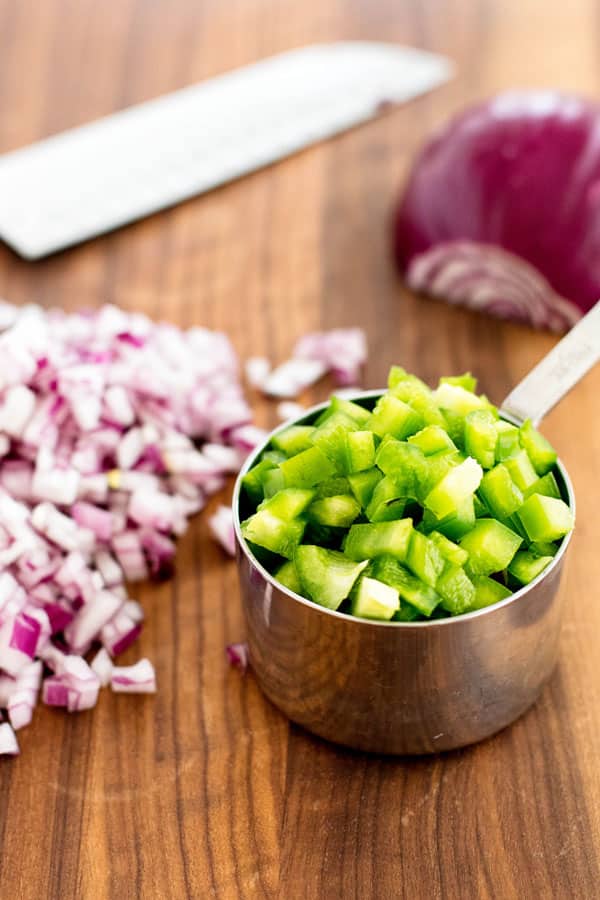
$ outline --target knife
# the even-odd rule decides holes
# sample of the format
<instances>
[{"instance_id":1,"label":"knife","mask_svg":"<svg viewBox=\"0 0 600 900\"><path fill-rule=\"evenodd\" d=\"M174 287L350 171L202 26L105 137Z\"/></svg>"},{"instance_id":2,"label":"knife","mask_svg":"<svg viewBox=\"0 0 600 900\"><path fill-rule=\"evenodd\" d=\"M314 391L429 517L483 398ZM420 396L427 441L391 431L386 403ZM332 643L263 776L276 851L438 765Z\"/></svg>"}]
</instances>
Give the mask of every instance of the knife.
<instances>
[{"instance_id":1,"label":"knife","mask_svg":"<svg viewBox=\"0 0 600 900\"><path fill-rule=\"evenodd\" d=\"M404 102L439 85L449 77L452 68L445 58L407 47L369 42L347 42L304 47L278 55L128 109L0 156L0 237L24 258L36 259L116 228L253 171L376 116L386 105Z\"/></svg>"}]
</instances>

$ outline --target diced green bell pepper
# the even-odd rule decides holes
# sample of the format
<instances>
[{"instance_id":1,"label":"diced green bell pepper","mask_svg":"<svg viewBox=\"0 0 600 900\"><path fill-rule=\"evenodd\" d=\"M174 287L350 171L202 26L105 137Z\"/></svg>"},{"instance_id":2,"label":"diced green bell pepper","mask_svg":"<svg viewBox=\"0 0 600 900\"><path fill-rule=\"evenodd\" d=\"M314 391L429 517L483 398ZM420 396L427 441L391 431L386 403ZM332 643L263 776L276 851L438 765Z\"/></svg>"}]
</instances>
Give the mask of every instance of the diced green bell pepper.
<instances>
[{"instance_id":1,"label":"diced green bell pepper","mask_svg":"<svg viewBox=\"0 0 600 900\"><path fill-rule=\"evenodd\" d=\"M501 571L507 567L522 543L521 537L501 523L493 519L478 519L473 529L461 539L460 544L470 554L466 567L469 574L480 575L488 575Z\"/></svg>"},{"instance_id":2,"label":"diced green bell pepper","mask_svg":"<svg viewBox=\"0 0 600 900\"><path fill-rule=\"evenodd\" d=\"M475 598L469 610L481 609L494 604L502 600L511 595L511 591L506 586L491 578L481 575L474 575L470 577L475 590Z\"/></svg>"},{"instance_id":3,"label":"diced green bell pepper","mask_svg":"<svg viewBox=\"0 0 600 900\"><path fill-rule=\"evenodd\" d=\"M522 492L526 491L539 479L526 451L521 450L505 460L503 464L507 470L511 478L517 487Z\"/></svg>"},{"instance_id":4,"label":"diced green bell pepper","mask_svg":"<svg viewBox=\"0 0 600 900\"><path fill-rule=\"evenodd\" d=\"M480 465L473 458L468 458L461 463L451 469L447 473L436 486L426 497L424 502L426 507L440 520L456 514L464 502L468 499L472 499L473 494L479 486L483 473Z\"/></svg>"},{"instance_id":5,"label":"diced green bell pepper","mask_svg":"<svg viewBox=\"0 0 600 900\"><path fill-rule=\"evenodd\" d=\"M441 599L432 586L426 584L412 574L393 557L389 555L383 555L374 559L369 568L369 572L377 579L392 586L398 591L401 598L425 616L429 616L438 605Z\"/></svg>"},{"instance_id":6,"label":"diced green bell pepper","mask_svg":"<svg viewBox=\"0 0 600 900\"><path fill-rule=\"evenodd\" d=\"M473 458L485 469L490 469L494 466L497 437L497 432L495 426L496 421L492 413L487 409L471 411L465 418L464 444L466 453Z\"/></svg>"},{"instance_id":7,"label":"diced green bell pepper","mask_svg":"<svg viewBox=\"0 0 600 900\"><path fill-rule=\"evenodd\" d=\"M521 426L519 430L519 437L521 446L525 449L538 475L543 476L552 469L555 464L557 459L557 455L554 449L547 439L535 428L530 420L526 420Z\"/></svg>"},{"instance_id":8,"label":"diced green bell pepper","mask_svg":"<svg viewBox=\"0 0 600 900\"><path fill-rule=\"evenodd\" d=\"M376 455L376 464L385 474L393 479L398 488L399 496L417 498L420 492L419 488L427 476L429 469L427 459L420 448L411 445L406 442L390 439L381 443Z\"/></svg>"},{"instance_id":9,"label":"diced green bell pepper","mask_svg":"<svg viewBox=\"0 0 600 900\"><path fill-rule=\"evenodd\" d=\"M311 490L294 488L287 488L279 491L274 495L263 501L259 507L259 510L267 510L279 518L285 521L296 518L302 514L312 501L315 495L315 491Z\"/></svg>"},{"instance_id":10,"label":"diced green bell pepper","mask_svg":"<svg viewBox=\"0 0 600 900\"><path fill-rule=\"evenodd\" d=\"M342 413L336 413L314 430L312 437L312 444L317 447L335 464L337 471L346 472L346 453L347 437L350 432L359 428L356 424Z\"/></svg>"},{"instance_id":11,"label":"diced green bell pepper","mask_svg":"<svg viewBox=\"0 0 600 900\"><path fill-rule=\"evenodd\" d=\"M285 459L285 455L278 452L276 453L267 452L255 466L246 473L242 480L242 484L249 499L254 505L258 505L262 500L264 496L264 476L266 472L276 467L279 463ZM277 459L273 459L274 455Z\"/></svg>"},{"instance_id":12,"label":"diced green bell pepper","mask_svg":"<svg viewBox=\"0 0 600 900\"><path fill-rule=\"evenodd\" d=\"M322 482L315 486L315 499L319 499L325 497L341 495L350 493L350 484L348 479L344 476L335 476Z\"/></svg>"},{"instance_id":13,"label":"diced green bell pepper","mask_svg":"<svg viewBox=\"0 0 600 900\"><path fill-rule=\"evenodd\" d=\"M464 418L472 411L484 409L493 410L494 409L486 398L478 396L462 387L458 384L453 384L445 381L440 383L439 387L433 392L433 399L440 408L444 410L450 410Z\"/></svg>"},{"instance_id":14,"label":"diced green bell pepper","mask_svg":"<svg viewBox=\"0 0 600 900\"><path fill-rule=\"evenodd\" d=\"M456 450L456 447L446 431L438 425L429 425L408 438L408 443L417 447L423 452L426 457L448 450Z\"/></svg>"},{"instance_id":15,"label":"diced green bell pepper","mask_svg":"<svg viewBox=\"0 0 600 900\"><path fill-rule=\"evenodd\" d=\"M553 555L543 556L539 556L529 551L518 551L508 567L508 571L520 584L525 585L529 583L533 580L553 561Z\"/></svg>"},{"instance_id":16,"label":"diced green bell pepper","mask_svg":"<svg viewBox=\"0 0 600 900\"><path fill-rule=\"evenodd\" d=\"M500 420L496 422L497 439L496 446L496 462L502 462L518 453L521 448L519 437L519 429L510 423Z\"/></svg>"},{"instance_id":17,"label":"diced green bell pepper","mask_svg":"<svg viewBox=\"0 0 600 900\"><path fill-rule=\"evenodd\" d=\"M547 474L537 479L524 493L525 500L533 494L538 494L556 498L557 499L562 499L559 487L553 472L548 472Z\"/></svg>"},{"instance_id":18,"label":"diced green bell pepper","mask_svg":"<svg viewBox=\"0 0 600 900\"><path fill-rule=\"evenodd\" d=\"M445 560L436 544L420 532L413 530L410 540L406 561L406 565L423 583L435 588L437 580L445 566Z\"/></svg>"},{"instance_id":19,"label":"diced green bell pepper","mask_svg":"<svg viewBox=\"0 0 600 900\"><path fill-rule=\"evenodd\" d=\"M537 556L548 556L552 557L556 554L558 547L554 542L534 542L529 545L529 551Z\"/></svg>"},{"instance_id":20,"label":"diced green bell pepper","mask_svg":"<svg viewBox=\"0 0 600 900\"><path fill-rule=\"evenodd\" d=\"M436 531L429 532L429 539L436 545L442 556L446 561L458 566L464 566L468 559L468 554L466 550L448 538L440 532Z\"/></svg>"},{"instance_id":21,"label":"diced green bell pepper","mask_svg":"<svg viewBox=\"0 0 600 900\"><path fill-rule=\"evenodd\" d=\"M400 598L400 608L396 611L392 617L393 621L411 622L420 619L421 615L417 609L409 603Z\"/></svg>"},{"instance_id":22,"label":"diced green bell pepper","mask_svg":"<svg viewBox=\"0 0 600 900\"><path fill-rule=\"evenodd\" d=\"M430 396L431 390L427 384L416 376L407 372L401 366L392 366L388 375L388 388L393 394L406 402L410 402L415 396Z\"/></svg>"},{"instance_id":23,"label":"diced green bell pepper","mask_svg":"<svg viewBox=\"0 0 600 900\"><path fill-rule=\"evenodd\" d=\"M370 501L366 509L366 515L370 522L384 522L398 519L402 517L407 502L403 492L390 476L385 476L376 484Z\"/></svg>"},{"instance_id":24,"label":"diced green bell pepper","mask_svg":"<svg viewBox=\"0 0 600 900\"><path fill-rule=\"evenodd\" d=\"M295 552L294 560L302 588L302 592L315 602L335 611L348 596L361 572L367 567L369 561L354 562L341 553L310 545L300 545Z\"/></svg>"},{"instance_id":25,"label":"diced green bell pepper","mask_svg":"<svg viewBox=\"0 0 600 900\"><path fill-rule=\"evenodd\" d=\"M308 509L307 515L310 520L319 524L333 527L344 528L349 527L361 513L361 508L353 496L347 495L325 497L314 501Z\"/></svg>"},{"instance_id":26,"label":"diced green bell pepper","mask_svg":"<svg viewBox=\"0 0 600 900\"><path fill-rule=\"evenodd\" d=\"M302 585L293 560L287 560L275 573L275 577L280 584L297 594L302 594Z\"/></svg>"},{"instance_id":27,"label":"diced green bell pepper","mask_svg":"<svg viewBox=\"0 0 600 900\"><path fill-rule=\"evenodd\" d=\"M375 465L375 444L373 432L369 431L354 431L346 433L346 441L344 467L346 472L350 474L356 473L370 469Z\"/></svg>"},{"instance_id":28,"label":"diced green bell pepper","mask_svg":"<svg viewBox=\"0 0 600 900\"><path fill-rule=\"evenodd\" d=\"M332 477L336 472L336 466L322 451L318 446L314 446L286 460L280 464L279 468L283 475L284 483L286 487L296 487L309 488Z\"/></svg>"},{"instance_id":29,"label":"diced green bell pepper","mask_svg":"<svg viewBox=\"0 0 600 900\"><path fill-rule=\"evenodd\" d=\"M338 396L335 394L331 396L330 406L333 413L340 412L355 422L360 427L364 427L370 417L370 411L359 404L344 398Z\"/></svg>"},{"instance_id":30,"label":"diced green bell pepper","mask_svg":"<svg viewBox=\"0 0 600 900\"><path fill-rule=\"evenodd\" d=\"M505 519L512 515L523 504L523 495L512 479L505 463L500 463L485 473L479 487L479 493L487 506L496 518Z\"/></svg>"},{"instance_id":31,"label":"diced green bell pepper","mask_svg":"<svg viewBox=\"0 0 600 900\"><path fill-rule=\"evenodd\" d=\"M374 433L380 437L390 435L399 440L404 439L420 430L423 426L423 421L420 415L407 404L390 394L384 394L378 401L365 427L369 428Z\"/></svg>"},{"instance_id":32,"label":"diced green bell pepper","mask_svg":"<svg viewBox=\"0 0 600 900\"><path fill-rule=\"evenodd\" d=\"M477 379L469 372L456 376L442 376L439 380L439 385L448 384L458 386L471 393L475 393L477 385Z\"/></svg>"},{"instance_id":33,"label":"diced green bell pepper","mask_svg":"<svg viewBox=\"0 0 600 900\"><path fill-rule=\"evenodd\" d=\"M474 498L468 497L460 506L455 515L442 520L437 519L429 510L425 509L422 522L423 529L426 533L433 530L437 530L447 537L452 540L458 540L467 533L474 527L476 520L474 509Z\"/></svg>"},{"instance_id":34,"label":"diced green bell pepper","mask_svg":"<svg viewBox=\"0 0 600 900\"><path fill-rule=\"evenodd\" d=\"M283 473L279 465L266 471L262 477L264 496L267 499L272 497L285 488L285 481Z\"/></svg>"},{"instance_id":35,"label":"diced green bell pepper","mask_svg":"<svg viewBox=\"0 0 600 900\"><path fill-rule=\"evenodd\" d=\"M302 538L305 527L305 521L301 519L286 521L276 516L270 511L266 509L262 509L243 522L241 528L243 537L249 541L288 559L293 558L295 550Z\"/></svg>"},{"instance_id":36,"label":"diced green bell pepper","mask_svg":"<svg viewBox=\"0 0 600 900\"><path fill-rule=\"evenodd\" d=\"M371 500L374 490L379 481L384 477L378 468L374 467L373 468L359 473L349 475L347 480L356 499L362 508L366 508Z\"/></svg>"},{"instance_id":37,"label":"diced green bell pepper","mask_svg":"<svg viewBox=\"0 0 600 900\"><path fill-rule=\"evenodd\" d=\"M312 446L312 442L311 438L315 431L314 426L304 425L292 425L272 437L271 444L288 457L292 456Z\"/></svg>"},{"instance_id":38,"label":"diced green bell pepper","mask_svg":"<svg viewBox=\"0 0 600 900\"><path fill-rule=\"evenodd\" d=\"M528 536L531 541L553 541L563 537L572 529L574 521L572 512L564 501L555 498L533 493L524 503L518 512L518 516Z\"/></svg>"},{"instance_id":39,"label":"diced green bell pepper","mask_svg":"<svg viewBox=\"0 0 600 900\"><path fill-rule=\"evenodd\" d=\"M441 606L452 615L458 615L469 610L475 599L475 589L463 568L448 563L437 581L436 590L441 597Z\"/></svg>"},{"instance_id":40,"label":"diced green bell pepper","mask_svg":"<svg viewBox=\"0 0 600 900\"><path fill-rule=\"evenodd\" d=\"M400 608L399 594L396 589L376 579L366 576L362 576L353 590L351 597L351 612L355 617L380 620L390 620Z\"/></svg>"},{"instance_id":41,"label":"diced green bell pepper","mask_svg":"<svg viewBox=\"0 0 600 900\"><path fill-rule=\"evenodd\" d=\"M344 552L351 560L369 560L382 554L387 553L402 561L406 559L412 530L412 519L407 519L386 522L358 524L352 525L345 539L343 547Z\"/></svg>"}]
</instances>

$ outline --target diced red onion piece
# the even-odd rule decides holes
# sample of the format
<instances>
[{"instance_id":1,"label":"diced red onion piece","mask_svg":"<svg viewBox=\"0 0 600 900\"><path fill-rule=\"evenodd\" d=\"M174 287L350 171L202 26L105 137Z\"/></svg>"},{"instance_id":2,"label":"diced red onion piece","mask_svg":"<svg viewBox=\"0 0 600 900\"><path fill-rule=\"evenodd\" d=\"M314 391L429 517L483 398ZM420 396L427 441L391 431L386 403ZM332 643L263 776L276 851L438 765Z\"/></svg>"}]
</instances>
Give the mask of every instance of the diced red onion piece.
<instances>
[{"instance_id":1,"label":"diced red onion piece","mask_svg":"<svg viewBox=\"0 0 600 900\"><path fill-rule=\"evenodd\" d=\"M9 722L2 722L0 725L0 755L17 755L20 753L16 736Z\"/></svg>"},{"instance_id":2,"label":"diced red onion piece","mask_svg":"<svg viewBox=\"0 0 600 900\"><path fill-rule=\"evenodd\" d=\"M111 682L111 687L113 691L127 693L156 693L156 680L154 668L148 659L142 659L134 665L125 667L114 667L112 671Z\"/></svg>"},{"instance_id":3,"label":"diced red onion piece","mask_svg":"<svg viewBox=\"0 0 600 900\"><path fill-rule=\"evenodd\" d=\"M208 521L209 528L213 537L230 556L235 556L236 550L236 545L233 521L233 515L231 507L220 505Z\"/></svg>"},{"instance_id":4,"label":"diced red onion piece","mask_svg":"<svg viewBox=\"0 0 600 900\"><path fill-rule=\"evenodd\" d=\"M231 665L244 671L247 669L249 662L249 657L248 644L239 642L231 644L226 647L226 652L228 660Z\"/></svg>"},{"instance_id":5,"label":"diced red onion piece","mask_svg":"<svg viewBox=\"0 0 600 900\"><path fill-rule=\"evenodd\" d=\"M338 384L343 386L352 385L359 381L362 368L367 358L366 336L361 328L349 328L347 329L335 329L325 332L309 334L300 339L294 347L294 358L315 360L320 361L333 375Z\"/></svg>"},{"instance_id":6,"label":"diced red onion piece","mask_svg":"<svg viewBox=\"0 0 600 900\"><path fill-rule=\"evenodd\" d=\"M301 404L291 401L282 401L277 406L276 410L278 418L282 421L286 421L298 418L306 411L306 408Z\"/></svg>"},{"instance_id":7,"label":"diced red onion piece","mask_svg":"<svg viewBox=\"0 0 600 900\"><path fill-rule=\"evenodd\" d=\"M246 361L244 369L247 381L254 388L262 389L271 370L271 365L268 359L264 357L251 357Z\"/></svg>"},{"instance_id":8,"label":"diced red onion piece","mask_svg":"<svg viewBox=\"0 0 600 900\"><path fill-rule=\"evenodd\" d=\"M268 395L273 397L290 398L296 397L304 390L322 378L327 371L327 364L320 359L312 358L302 358L298 357L286 361L272 371L265 380L261 389Z\"/></svg>"},{"instance_id":9,"label":"diced red onion piece","mask_svg":"<svg viewBox=\"0 0 600 900\"><path fill-rule=\"evenodd\" d=\"M110 682L113 669L112 659L104 647L103 647L96 654L91 664L91 668L98 678L102 687L106 687Z\"/></svg>"}]
</instances>

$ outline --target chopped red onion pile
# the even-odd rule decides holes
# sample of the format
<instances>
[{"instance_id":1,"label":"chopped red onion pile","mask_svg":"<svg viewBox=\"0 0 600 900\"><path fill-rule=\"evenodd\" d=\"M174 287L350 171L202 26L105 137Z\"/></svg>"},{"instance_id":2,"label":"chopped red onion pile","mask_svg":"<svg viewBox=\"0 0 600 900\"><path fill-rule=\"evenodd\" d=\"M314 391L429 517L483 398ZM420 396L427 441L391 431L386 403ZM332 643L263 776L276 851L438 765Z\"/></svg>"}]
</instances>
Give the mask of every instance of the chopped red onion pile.
<instances>
[{"instance_id":1,"label":"chopped red onion pile","mask_svg":"<svg viewBox=\"0 0 600 900\"><path fill-rule=\"evenodd\" d=\"M219 490L266 433L254 425L239 382L237 358L226 336L197 327L185 331L108 305L95 312L71 314L32 306L19 308L0 302L0 755L19 753L15 731L29 724L40 692L43 703L75 712L95 706L101 686L128 693L153 693L157 689L154 668L148 659L121 668L112 661L139 636L144 618L140 605L128 597L126 582L171 575L177 537L186 530L188 517L204 507L207 497ZM291 396L328 370L343 384L355 381L366 356L364 334L357 328L308 336L297 344L293 360L272 371L267 361L254 363L254 383L270 381L273 395ZM208 522L214 536L229 554L236 552L231 510L221 505ZM246 645L231 645L229 658L244 669L247 663Z\"/></svg>"},{"instance_id":2,"label":"chopped red onion pile","mask_svg":"<svg viewBox=\"0 0 600 900\"><path fill-rule=\"evenodd\" d=\"M96 313L67 314L31 306L20 309L0 304L0 673L0 753L18 753L14 731L29 724L40 688L43 702L75 712L95 705L100 687L109 684L115 692L154 692L156 675L148 659L128 667L114 667L112 660L133 642L141 630L143 614L138 604L128 599L125 582L169 575L175 552L174 538L185 531L188 517L202 508L208 496L224 486L227 474L237 470L248 451L265 435L254 426L238 380L237 360L227 337L197 327L186 332L107 305ZM84 658L98 645L91 666Z\"/></svg>"},{"instance_id":3,"label":"chopped red onion pile","mask_svg":"<svg viewBox=\"0 0 600 900\"><path fill-rule=\"evenodd\" d=\"M238 668L243 672L247 669L249 662L249 655L248 644L244 642L232 643L226 647L226 652L228 660L231 666Z\"/></svg>"}]
</instances>

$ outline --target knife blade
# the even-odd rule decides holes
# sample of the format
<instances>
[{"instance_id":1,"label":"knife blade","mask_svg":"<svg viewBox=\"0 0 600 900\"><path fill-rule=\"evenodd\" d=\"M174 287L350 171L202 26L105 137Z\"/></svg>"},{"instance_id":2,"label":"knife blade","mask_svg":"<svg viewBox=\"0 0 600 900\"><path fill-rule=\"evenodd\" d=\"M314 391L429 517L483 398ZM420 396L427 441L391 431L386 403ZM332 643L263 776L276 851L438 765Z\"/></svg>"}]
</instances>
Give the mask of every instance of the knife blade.
<instances>
[{"instance_id":1,"label":"knife blade","mask_svg":"<svg viewBox=\"0 0 600 900\"><path fill-rule=\"evenodd\" d=\"M408 47L369 42L345 42L311 45L275 56L136 106L0 156L0 237L24 258L36 259L116 228L270 164L308 146L374 117L384 105L404 102L439 85L449 77L452 68L445 58Z\"/></svg>"}]
</instances>

